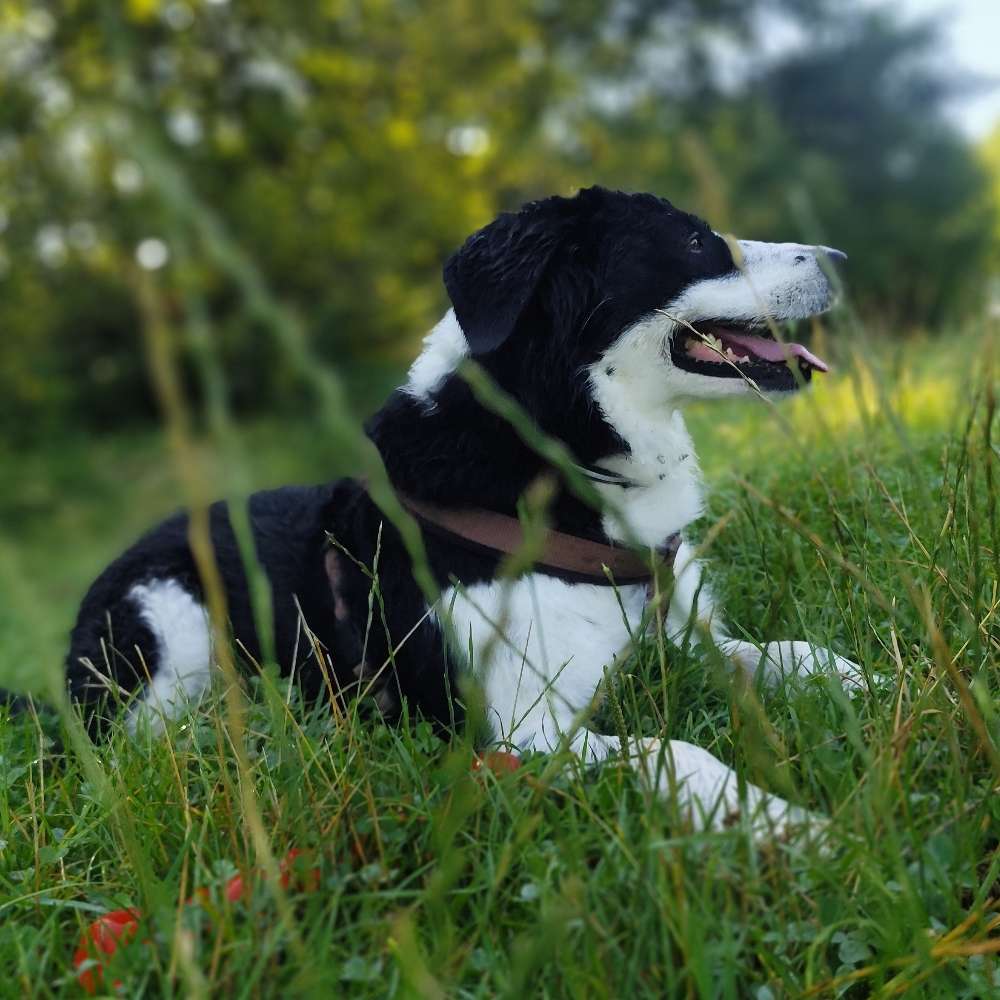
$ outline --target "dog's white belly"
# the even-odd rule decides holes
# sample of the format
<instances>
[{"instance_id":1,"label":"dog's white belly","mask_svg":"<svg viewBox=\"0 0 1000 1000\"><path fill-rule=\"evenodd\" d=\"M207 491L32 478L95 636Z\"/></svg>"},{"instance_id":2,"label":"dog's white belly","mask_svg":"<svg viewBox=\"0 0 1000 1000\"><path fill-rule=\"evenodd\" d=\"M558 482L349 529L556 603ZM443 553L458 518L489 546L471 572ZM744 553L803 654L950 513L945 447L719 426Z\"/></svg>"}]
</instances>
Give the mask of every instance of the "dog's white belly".
<instances>
[{"instance_id":1,"label":"dog's white belly","mask_svg":"<svg viewBox=\"0 0 1000 1000\"><path fill-rule=\"evenodd\" d=\"M647 593L645 585L618 587L572 583L542 574L532 574L515 581L495 581L447 590L442 599L442 623L447 630L449 619L454 645L483 688L488 720L497 738L524 750L556 748L562 734L573 730L575 716L589 706L605 671L641 626Z\"/></svg>"}]
</instances>

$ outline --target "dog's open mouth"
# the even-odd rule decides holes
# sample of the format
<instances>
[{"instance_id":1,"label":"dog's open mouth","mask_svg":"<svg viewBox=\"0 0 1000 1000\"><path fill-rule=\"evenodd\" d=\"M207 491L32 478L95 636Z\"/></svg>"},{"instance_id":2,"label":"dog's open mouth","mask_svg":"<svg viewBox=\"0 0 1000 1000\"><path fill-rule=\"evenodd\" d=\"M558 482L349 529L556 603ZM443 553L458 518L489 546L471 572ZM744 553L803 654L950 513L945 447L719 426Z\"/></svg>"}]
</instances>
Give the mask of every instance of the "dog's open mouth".
<instances>
[{"instance_id":1,"label":"dog's open mouth","mask_svg":"<svg viewBox=\"0 0 1000 1000\"><path fill-rule=\"evenodd\" d=\"M768 327L721 321L704 321L676 330L670 348L672 361L678 367L696 374L727 378L748 378L762 388L791 390L810 380L813 370L829 371L827 363L800 344L789 340L777 341ZM797 374L790 369L793 364L797 367Z\"/></svg>"}]
</instances>

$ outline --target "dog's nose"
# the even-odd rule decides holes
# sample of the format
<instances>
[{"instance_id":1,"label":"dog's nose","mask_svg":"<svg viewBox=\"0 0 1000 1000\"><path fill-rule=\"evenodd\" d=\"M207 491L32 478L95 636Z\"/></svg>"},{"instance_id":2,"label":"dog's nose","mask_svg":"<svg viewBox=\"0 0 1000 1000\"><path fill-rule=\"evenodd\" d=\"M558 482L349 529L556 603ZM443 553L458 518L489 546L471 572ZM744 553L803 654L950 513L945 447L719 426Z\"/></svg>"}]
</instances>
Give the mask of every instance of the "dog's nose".
<instances>
[{"instance_id":1,"label":"dog's nose","mask_svg":"<svg viewBox=\"0 0 1000 1000\"><path fill-rule=\"evenodd\" d=\"M845 263L848 259L848 255L842 251L837 249L825 246L819 246L818 248L832 263L837 264Z\"/></svg>"}]
</instances>

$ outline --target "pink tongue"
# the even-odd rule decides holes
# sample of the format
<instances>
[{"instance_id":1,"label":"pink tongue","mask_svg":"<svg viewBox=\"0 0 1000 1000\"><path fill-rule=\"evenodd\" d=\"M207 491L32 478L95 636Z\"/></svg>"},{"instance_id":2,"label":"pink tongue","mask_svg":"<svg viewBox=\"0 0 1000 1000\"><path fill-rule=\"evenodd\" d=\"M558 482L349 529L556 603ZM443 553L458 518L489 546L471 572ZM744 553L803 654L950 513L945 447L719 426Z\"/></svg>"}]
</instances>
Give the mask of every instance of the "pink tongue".
<instances>
[{"instance_id":1,"label":"pink tongue","mask_svg":"<svg viewBox=\"0 0 1000 1000\"><path fill-rule=\"evenodd\" d=\"M799 357L822 372L829 372L829 367L826 362L819 358L802 345L795 343L780 344L776 341L747 334L726 331L720 331L724 346L740 346L748 349L757 356L765 360L775 362L785 362L789 356Z\"/></svg>"}]
</instances>

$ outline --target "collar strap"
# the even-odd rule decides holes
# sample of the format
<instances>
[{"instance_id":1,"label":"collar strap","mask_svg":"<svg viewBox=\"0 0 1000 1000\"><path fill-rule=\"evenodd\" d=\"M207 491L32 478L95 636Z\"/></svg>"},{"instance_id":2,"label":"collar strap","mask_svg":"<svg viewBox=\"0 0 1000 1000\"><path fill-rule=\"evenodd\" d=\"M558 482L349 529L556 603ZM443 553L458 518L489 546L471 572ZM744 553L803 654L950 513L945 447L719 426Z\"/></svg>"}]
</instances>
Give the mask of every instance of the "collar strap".
<instances>
[{"instance_id":1,"label":"collar strap","mask_svg":"<svg viewBox=\"0 0 1000 1000\"><path fill-rule=\"evenodd\" d=\"M605 585L650 584L654 578L653 558L635 551L550 529L545 532L542 555L535 563L536 571L570 581ZM510 555L518 552L524 544L524 530L518 518L481 508L448 508L397 493L400 502L416 519L424 531L483 554ZM656 567L672 568L681 540L679 533L674 533L657 550Z\"/></svg>"}]
</instances>

